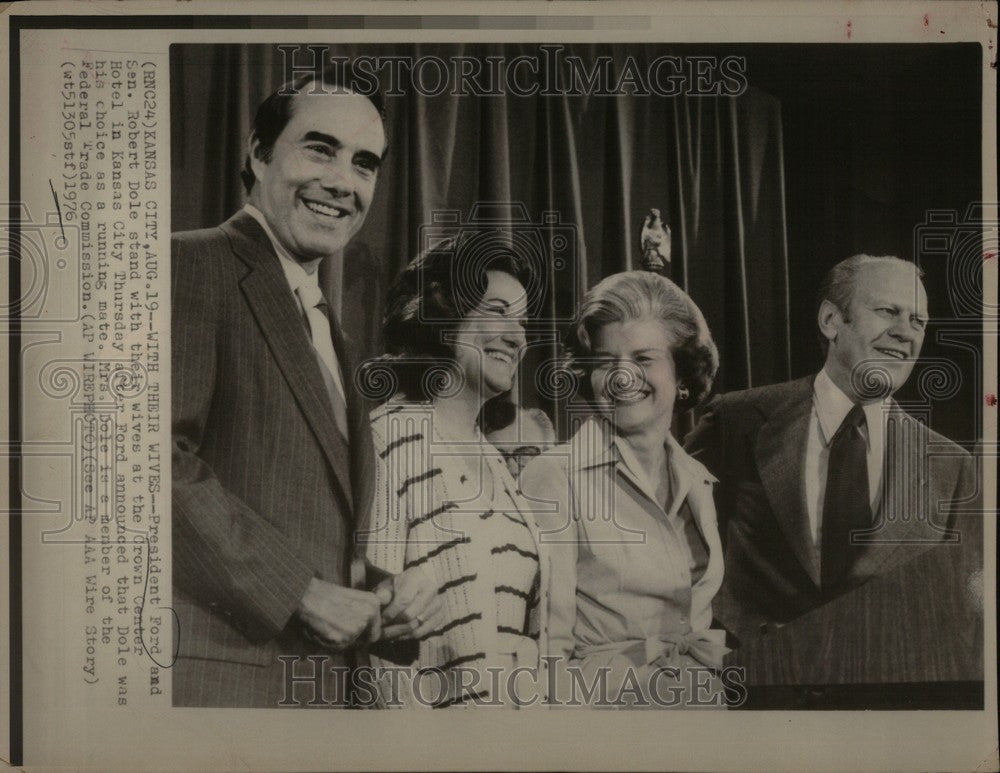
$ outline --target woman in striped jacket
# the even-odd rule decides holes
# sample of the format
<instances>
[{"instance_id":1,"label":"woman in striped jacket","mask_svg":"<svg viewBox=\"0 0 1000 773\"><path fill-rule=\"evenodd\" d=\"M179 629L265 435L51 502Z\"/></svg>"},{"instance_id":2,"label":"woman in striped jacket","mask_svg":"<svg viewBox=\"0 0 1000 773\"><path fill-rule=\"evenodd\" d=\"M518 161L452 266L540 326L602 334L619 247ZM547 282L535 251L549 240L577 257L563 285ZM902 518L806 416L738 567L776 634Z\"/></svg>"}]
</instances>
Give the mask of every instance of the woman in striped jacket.
<instances>
[{"instance_id":1,"label":"woman in striped jacket","mask_svg":"<svg viewBox=\"0 0 1000 773\"><path fill-rule=\"evenodd\" d=\"M370 652L381 706L540 705L547 679L540 653L545 655L548 566L539 558L537 526L497 450L484 438L478 421L485 402L511 389L524 348L529 293L534 275L528 263L511 249L509 237L495 231L449 240L430 249L408 265L391 289L383 329L387 354L369 363L362 376L369 389L382 387L387 401L370 415L377 458L376 494L369 530L364 534L369 562L392 574L419 567L430 574L445 606L433 621L412 620L409 639L375 645Z\"/></svg>"}]
</instances>

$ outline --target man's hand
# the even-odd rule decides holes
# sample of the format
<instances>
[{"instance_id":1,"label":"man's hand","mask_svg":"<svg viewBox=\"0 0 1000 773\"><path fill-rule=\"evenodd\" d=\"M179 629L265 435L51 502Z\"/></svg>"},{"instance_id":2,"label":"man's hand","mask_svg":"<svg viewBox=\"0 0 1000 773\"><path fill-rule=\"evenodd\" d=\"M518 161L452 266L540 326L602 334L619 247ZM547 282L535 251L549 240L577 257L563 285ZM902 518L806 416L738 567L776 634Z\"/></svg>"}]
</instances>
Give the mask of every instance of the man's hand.
<instances>
[{"instance_id":1,"label":"man's hand","mask_svg":"<svg viewBox=\"0 0 1000 773\"><path fill-rule=\"evenodd\" d=\"M314 578L307 588L299 605L298 614L325 646L338 650L346 649L367 633L371 640L378 639L381 633L380 609L383 600L374 593L341 586Z\"/></svg>"},{"instance_id":2,"label":"man's hand","mask_svg":"<svg viewBox=\"0 0 1000 773\"><path fill-rule=\"evenodd\" d=\"M381 614L382 639L409 638L418 639L442 625L444 621L445 606L430 574L422 567L417 566L382 582L374 591L383 601L384 607Z\"/></svg>"}]
</instances>

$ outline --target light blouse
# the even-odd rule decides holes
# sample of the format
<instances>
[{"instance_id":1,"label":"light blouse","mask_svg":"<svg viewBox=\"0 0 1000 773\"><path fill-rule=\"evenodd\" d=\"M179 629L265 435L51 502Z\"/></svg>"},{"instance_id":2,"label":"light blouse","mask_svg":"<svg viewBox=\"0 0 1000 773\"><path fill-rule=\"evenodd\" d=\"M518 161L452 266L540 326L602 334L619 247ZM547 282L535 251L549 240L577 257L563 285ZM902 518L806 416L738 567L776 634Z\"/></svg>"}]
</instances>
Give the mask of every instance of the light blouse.
<instances>
[{"instance_id":1,"label":"light blouse","mask_svg":"<svg viewBox=\"0 0 1000 773\"><path fill-rule=\"evenodd\" d=\"M714 479L700 463L689 456L671 436L667 442L671 500L661 504L628 445L609 431L607 423L593 418L585 422L570 442L550 451L527 467L521 480L525 495L541 509L541 500L553 503L546 516L535 516L542 530L542 549L553 557L550 633L551 646L585 677L591 679L603 668L609 675L612 694L629 672L646 680L656 668L681 666L708 671L721 668L725 650L723 629L712 629L712 601L722 584L723 557L712 494ZM569 678L563 668L563 688Z\"/></svg>"}]
</instances>

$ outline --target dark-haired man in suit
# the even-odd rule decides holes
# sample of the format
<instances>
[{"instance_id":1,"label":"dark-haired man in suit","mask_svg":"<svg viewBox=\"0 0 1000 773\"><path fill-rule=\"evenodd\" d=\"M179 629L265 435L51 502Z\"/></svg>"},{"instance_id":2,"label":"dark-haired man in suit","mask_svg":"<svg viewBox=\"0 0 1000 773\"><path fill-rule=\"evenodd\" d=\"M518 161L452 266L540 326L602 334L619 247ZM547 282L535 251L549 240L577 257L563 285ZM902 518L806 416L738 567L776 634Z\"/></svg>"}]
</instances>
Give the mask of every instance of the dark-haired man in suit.
<instances>
[{"instance_id":1,"label":"dark-haired man in suit","mask_svg":"<svg viewBox=\"0 0 1000 773\"><path fill-rule=\"evenodd\" d=\"M882 572L886 572L937 543L954 541L955 505L969 506L978 489L972 455L903 411L891 397L908 379L920 352L928 319L926 294L918 267L899 258L858 255L838 263L827 275L820 293L818 325L826 351L825 365L818 374L790 382L721 395L710 403L685 445L717 477L716 502L726 550L725 580L715 605L715 616L741 639L796 618Z\"/></svg>"},{"instance_id":2,"label":"dark-haired man in suit","mask_svg":"<svg viewBox=\"0 0 1000 773\"><path fill-rule=\"evenodd\" d=\"M321 262L335 260L366 219L386 145L380 98L350 91L342 71L327 70L320 78L310 74L272 94L257 111L244 173L249 203L217 228L174 235L172 249L173 573L180 653L173 672L174 705L275 707L279 705L343 704L350 698L342 683L354 663L353 646L384 636L407 635L434 620L441 605L425 576L413 571L377 583L355 560L353 533L367 517L371 495L371 450L366 406L350 386L354 354L348 350L317 279Z\"/></svg>"}]
</instances>

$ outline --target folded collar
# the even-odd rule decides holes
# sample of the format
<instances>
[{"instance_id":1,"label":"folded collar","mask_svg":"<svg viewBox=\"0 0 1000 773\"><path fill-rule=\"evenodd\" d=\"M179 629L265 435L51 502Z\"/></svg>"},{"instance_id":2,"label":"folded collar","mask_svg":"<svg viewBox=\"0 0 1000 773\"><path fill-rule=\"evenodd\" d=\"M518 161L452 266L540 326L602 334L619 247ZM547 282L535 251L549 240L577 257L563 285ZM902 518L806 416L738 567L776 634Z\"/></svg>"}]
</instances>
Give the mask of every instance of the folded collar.
<instances>
[{"instance_id":1,"label":"folded collar","mask_svg":"<svg viewBox=\"0 0 1000 773\"><path fill-rule=\"evenodd\" d=\"M626 441L614 434L607 419L589 418L580 428L570 442L571 450L571 468L581 470L605 465L624 464L634 476L638 477L643 475L631 450ZM666 441L669 462L673 472L679 480L688 479L692 482L718 483L717 479L698 461L688 454L672 435L668 435Z\"/></svg>"},{"instance_id":2,"label":"folded collar","mask_svg":"<svg viewBox=\"0 0 1000 773\"><path fill-rule=\"evenodd\" d=\"M824 446L828 446L849 412L853 407L853 402L829 377L823 368L814 380L814 392L813 399L821 435ZM868 428L866 436L870 438L871 429L881 425L883 411L891 406L891 396L883 400L865 404L863 408Z\"/></svg>"}]
</instances>

